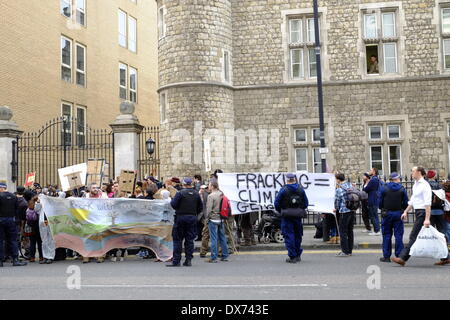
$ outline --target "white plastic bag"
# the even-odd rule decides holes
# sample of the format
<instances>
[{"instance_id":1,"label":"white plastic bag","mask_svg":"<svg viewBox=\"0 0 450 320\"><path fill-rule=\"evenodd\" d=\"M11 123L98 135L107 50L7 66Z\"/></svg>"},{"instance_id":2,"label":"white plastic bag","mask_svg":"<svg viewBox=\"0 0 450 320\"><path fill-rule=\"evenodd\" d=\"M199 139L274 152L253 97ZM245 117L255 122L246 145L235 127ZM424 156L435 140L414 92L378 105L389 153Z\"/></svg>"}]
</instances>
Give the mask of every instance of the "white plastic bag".
<instances>
[{"instance_id":1,"label":"white plastic bag","mask_svg":"<svg viewBox=\"0 0 450 320\"><path fill-rule=\"evenodd\" d=\"M446 240L444 234L439 232L432 226L428 227L423 227L419 233L417 238L410 250L410 255L415 257L426 258L442 259L447 258L448 254L448 250Z\"/></svg>"},{"instance_id":2,"label":"white plastic bag","mask_svg":"<svg viewBox=\"0 0 450 320\"><path fill-rule=\"evenodd\" d=\"M55 250L56 248L50 228L48 225L45 225L44 218L44 212L40 203L36 203L36 206L39 205L39 207L34 209L38 209L39 213L39 224L40 234L42 241L42 249L44 258L47 259L54 260L55 256Z\"/></svg>"}]
</instances>

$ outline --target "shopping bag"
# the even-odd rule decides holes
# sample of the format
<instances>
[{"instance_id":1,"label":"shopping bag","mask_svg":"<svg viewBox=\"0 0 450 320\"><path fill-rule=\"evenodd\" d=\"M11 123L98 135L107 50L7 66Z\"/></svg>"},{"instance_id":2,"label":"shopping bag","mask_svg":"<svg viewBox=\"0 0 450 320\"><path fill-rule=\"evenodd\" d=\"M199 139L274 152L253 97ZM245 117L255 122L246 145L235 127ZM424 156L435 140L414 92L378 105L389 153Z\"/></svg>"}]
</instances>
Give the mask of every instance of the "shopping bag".
<instances>
[{"instance_id":1,"label":"shopping bag","mask_svg":"<svg viewBox=\"0 0 450 320\"><path fill-rule=\"evenodd\" d=\"M446 240L444 234L439 232L432 226L427 228L423 226L419 233L415 242L412 246L410 250L410 255L415 257L440 259L447 258L448 254L448 250Z\"/></svg>"}]
</instances>

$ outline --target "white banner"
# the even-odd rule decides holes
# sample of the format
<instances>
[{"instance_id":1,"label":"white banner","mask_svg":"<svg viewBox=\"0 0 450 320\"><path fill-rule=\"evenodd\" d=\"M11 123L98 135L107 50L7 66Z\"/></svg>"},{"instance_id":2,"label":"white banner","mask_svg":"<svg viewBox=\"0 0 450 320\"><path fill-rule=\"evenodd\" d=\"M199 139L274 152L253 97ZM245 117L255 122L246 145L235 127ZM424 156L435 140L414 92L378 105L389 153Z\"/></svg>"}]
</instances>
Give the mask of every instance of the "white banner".
<instances>
[{"instance_id":1,"label":"white banner","mask_svg":"<svg viewBox=\"0 0 450 320\"><path fill-rule=\"evenodd\" d=\"M279 191L286 183L286 173L219 173L218 178L219 188L227 197L230 201L233 215L240 214L262 210L275 210L273 204ZM296 175L297 180L305 191L309 202L308 210L323 213L333 213L336 187L335 175L327 173L317 173L297 172Z\"/></svg>"}]
</instances>

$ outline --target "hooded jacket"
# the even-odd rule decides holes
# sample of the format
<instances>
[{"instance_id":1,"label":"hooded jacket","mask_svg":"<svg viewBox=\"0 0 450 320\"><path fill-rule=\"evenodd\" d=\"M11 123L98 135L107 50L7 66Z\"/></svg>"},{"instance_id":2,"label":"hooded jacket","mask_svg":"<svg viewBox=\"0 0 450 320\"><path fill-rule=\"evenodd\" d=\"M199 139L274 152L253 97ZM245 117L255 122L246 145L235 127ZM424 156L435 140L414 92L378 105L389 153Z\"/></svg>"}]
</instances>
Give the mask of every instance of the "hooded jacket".
<instances>
[{"instance_id":1,"label":"hooded jacket","mask_svg":"<svg viewBox=\"0 0 450 320\"><path fill-rule=\"evenodd\" d=\"M370 179L370 180L366 187L362 190L365 191L368 195L368 205L369 207L378 206L379 204L379 195L380 181L378 177L374 176Z\"/></svg>"}]
</instances>

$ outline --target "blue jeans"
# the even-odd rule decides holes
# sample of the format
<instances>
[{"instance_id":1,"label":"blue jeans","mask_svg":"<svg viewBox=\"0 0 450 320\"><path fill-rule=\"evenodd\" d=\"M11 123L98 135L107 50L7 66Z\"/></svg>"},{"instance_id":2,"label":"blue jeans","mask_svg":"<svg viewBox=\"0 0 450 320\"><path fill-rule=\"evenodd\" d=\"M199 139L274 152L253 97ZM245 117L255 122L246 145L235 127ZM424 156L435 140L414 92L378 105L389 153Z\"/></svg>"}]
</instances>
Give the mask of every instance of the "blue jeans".
<instances>
[{"instance_id":1,"label":"blue jeans","mask_svg":"<svg viewBox=\"0 0 450 320\"><path fill-rule=\"evenodd\" d=\"M374 232L378 233L380 230L380 225L378 213L378 206L369 206L369 217L374 227Z\"/></svg>"},{"instance_id":2,"label":"blue jeans","mask_svg":"<svg viewBox=\"0 0 450 320\"><path fill-rule=\"evenodd\" d=\"M208 227L210 239L211 257L212 260L216 260L218 257L218 239L220 245L222 249L222 258L226 259L229 255L228 251L228 247L227 240L225 234L224 224L222 221L219 225L209 221L208 223Z\"/></svg>"},{"instance_id":3,"label":"blue jeans","mask_svg":"<svg viewBox=\"0 0 450 320\"><path fill-rule=\"evenodd\" d=\"M8 248L10 248L13 260L18 258L18 250L17 233L17 229L14 217L0 217L0 262L5 258L4 244L6 240Z\"/></svg>"},{"instance_id":4,"label":"blue jeans","mask_svg":"<svg viewBox=\"0 0 450 320\"><path fill-rule=\"evenodd\" d=\"M282 218L281 224L281 228L284 239L285 245L288 252L288 256L292 259L296 258L301 256L303 250L301 247L303 232L302 218Z\"/></svg>"},{"instance_id":5,"label":"blue jeans","mask_svg":"<svg viewBox=\"0 0 450 320\"><path fill-rule=\"evenodd\" d=\"M382 219L382 223L383 247L383 254L384 258L390 258L392 253L392 236L394 233L395 241L395 256L399 257L400 254L404 247L403 242L404 228L404 224L401 219L402 211L397 211L389 212L388 210L388 215Z\"/></svg>"},{"instance_id":6,"label":"blue jeans","mask_svg":"<svg viewBox=\"0 0 450 320\"><path fill-rule=\"evenodd\" d=\"M447 222L447 241L450 242L450 222Z\"/></svg>"}]
</instances>

